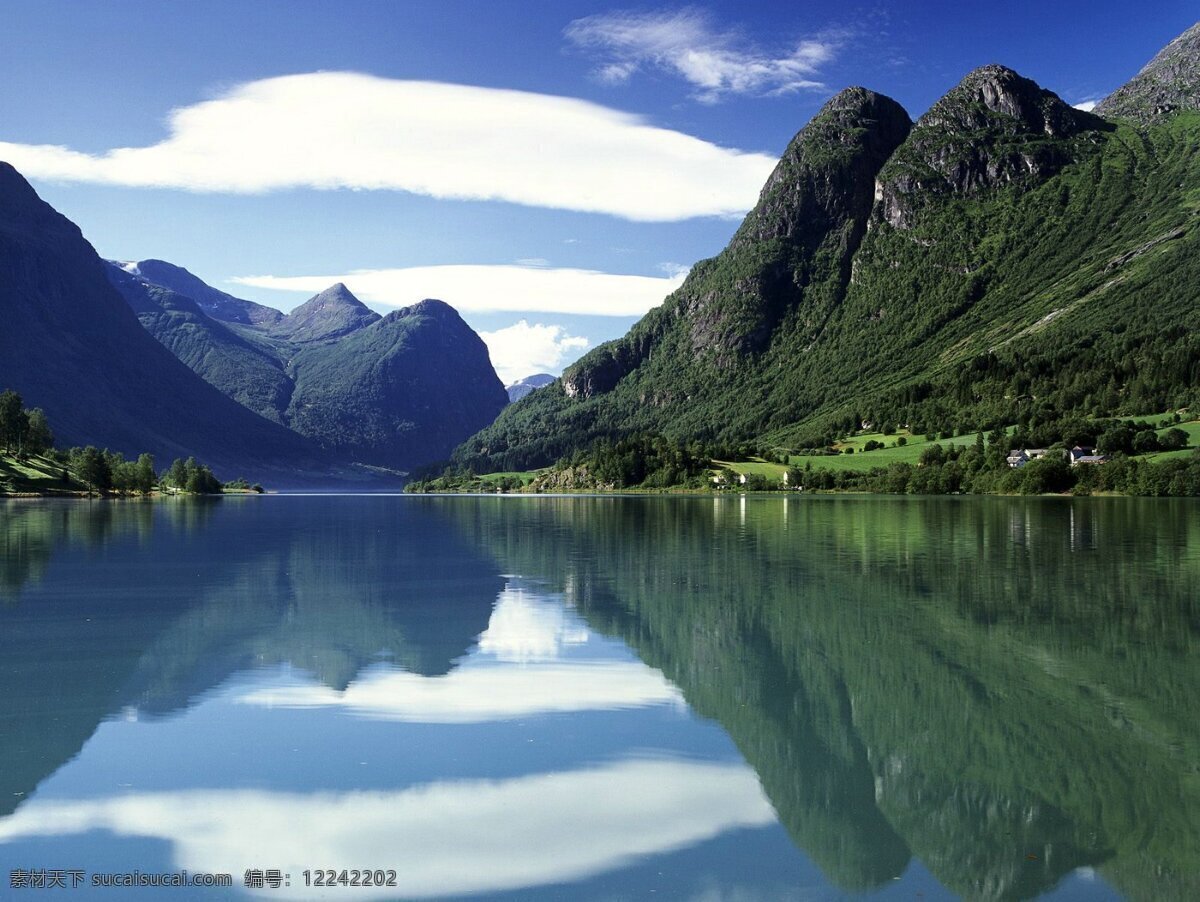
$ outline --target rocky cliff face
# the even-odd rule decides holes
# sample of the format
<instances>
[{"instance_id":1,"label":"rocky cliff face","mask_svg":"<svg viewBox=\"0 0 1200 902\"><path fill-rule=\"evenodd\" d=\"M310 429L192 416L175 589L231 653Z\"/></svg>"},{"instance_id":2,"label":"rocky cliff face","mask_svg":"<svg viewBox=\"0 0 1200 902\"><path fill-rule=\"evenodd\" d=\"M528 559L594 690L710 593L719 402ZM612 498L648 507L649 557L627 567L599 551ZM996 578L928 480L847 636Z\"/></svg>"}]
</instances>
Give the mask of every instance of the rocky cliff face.
<instances>
[{"instance_id":1,"label":"rocky cliff face","mask_svg":"<svg viewBox=\"0 0 1200 902\"><path fill-rule=\"evenodd\" d=\"M919 119L909 138L881 172L876 188L877 216L897 228L908 228L921 198L944 193L970 194L1013 182L1037 182L1057 172L1073 158L1068 139L1108 127L1099 117L1071 108L1056 95L1004 66L991 65L975 69Z\"/></svg>"},{"instance_id":2,"label":"rocky cliff face","mask_svg":"<svg viewBox=\"0 0 1200 902\"><path fill-rule=\"evenodd\" d=\"M1106 117L1128 119L1144 124L1162 120L1180 111L1200 111L1200 23L1197 23L1163 48L1132 80L1108 97L1097 107L1096 112Z\"/></svg>"}]
</instances>

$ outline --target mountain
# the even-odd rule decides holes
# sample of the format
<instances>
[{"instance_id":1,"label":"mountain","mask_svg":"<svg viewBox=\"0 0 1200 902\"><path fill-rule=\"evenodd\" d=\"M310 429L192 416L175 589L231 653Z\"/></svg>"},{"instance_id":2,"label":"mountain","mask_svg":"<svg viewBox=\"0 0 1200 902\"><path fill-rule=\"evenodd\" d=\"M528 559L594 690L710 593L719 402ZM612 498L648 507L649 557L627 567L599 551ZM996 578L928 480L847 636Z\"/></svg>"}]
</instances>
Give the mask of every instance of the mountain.
<instances>
[{"instance_id":1,"label":"mountain","mask_svg":"<svg viewBox=\"0 0 1200 902\"><path fill-rule=\"evenodd\" d=\"M328 464L325 455L305 439L247 410L196 376L144 329L130 308L106 278L105 266L76 226L44 202L12 166L0 162L0 309L4 310L5 327L0 332L0 385L19 391L28 407L42 406L60 443L105 446L129 455L150 451L162 466L176 457L193 455L214 467L226 479L241 475L268 480L282 472L323 470Z\"/></svg>"},{"instance_id":2,"label":"mountain","mask_svg":"<svg viewBox=\"0 0 1200 902\"><path fill-rule=\"evenodd\" d=\"M271 324L270 333L295 342L307 342L337 339L378 321L382 317L362 304L342 283L337 283L295 309L286 316Z\"/></svg>"},{"instance_id":3,"label":"mountain","mask_svg":"<svg viewBox=\"0 0 1200 902\"><path fill-rule=\"evenodd\" d=\"M108 262L106 272L110 281L128 302L144 328L193 371L224 394L263 417L285 426L283 412L287 409L294 387L281 362L274 354L251 343L233 331L229 325L211 317L191 298L150 281L128 266Z\"/></svg>"},{"instance_id":4,"label":"mountain","mask_svg":"<svg viewBox=\"0 0 1200 902\"><path fill-rule=\"evenodd\" d=\"M167 273L174 284L196 289L178 274L188 271L163 262L109 265L107 273L145 328L198 375L233 399L265 417L313 440L342 460L401 470L445 458L460 441L490 423L508 400L492 368L486 346L453 309L440 301L428 300L381 318L338 282L286 315L221 321L198 302L148 278L150 273ZM215 290L206 286L197 293L211 298Z\"/></svg>"},{"instance_id":5,"label":"mountain","mask_svg":"<svg viewBox=\"0 0 1200 902\"><path fill-rule=\"evenodd\" d=\"M289 366L296 386L284 418L289 426L339 454L371 465L410 467L445 458L462 439L490 423L508 400L491 364L485 344L449 304L429 299L374 320L337 340L299 345Z\"/></svg>"},{"instance_id":6,"label":"mountain","mask_svg":"<svg viewBox=\"0 0 1200 902\"><path fill-rule=\"evenodd\" d=\"M554 382L556 377L542 373L527 376L505 387L510 402L514 402L524 397L536 389L544 387Z\"/></svg>"},{"instance_id":7,"label":"mountain","mask_svg":"<svg viewBox=\"0 0 1200 902\"><path fill-rule=\"evenodd\" d=\"M1156 92L1122 90L1122 120L1081 112L1011 69L991 64L972 71L913 125L896 102L858 87L837 94L794 139L728 247L718 257L697 263L682 286L619 340L599 346L565 371L560 381L508 407L494 424L455 450L454 461L482 472L544 465L601 438L651 430L675 438L815 446L866 421L928 431L963 431L1075 415L1143 414L1200 402L1200 336L1188 325L1197 319L1200 276L1200 114L1177 99L1168 113ZM1171 83L1174 98L1183 98L1196 83L1193 28L1130 84Z\"/></svg>"},{"instance_id":8,"label":"mountain","mask_svg":"<svg viewBox=\"0 0 1200 902\"><path fill-rule=\"evenodd\" d=\"M1108 97L1097 108L1097 112L1107 117L1131 119L1141 123L1161 121L1182 110L1200 111L1200 22L1171 42L1144 67L1135 78Z\"/></svg>"},{"instance_id":9,"label":"mountain","mask_svg":"<svg viewBox=\"0 0 1200 902\"><path fill-rule=\"evenodd\" d=\"M192 299L208 316L224 322L260 325L277 323L285 315L279 310L235 297L210 286L184 268L159 260L149 259L141 261L115 264L128 273Z\"/></svg>"}]
</instances>

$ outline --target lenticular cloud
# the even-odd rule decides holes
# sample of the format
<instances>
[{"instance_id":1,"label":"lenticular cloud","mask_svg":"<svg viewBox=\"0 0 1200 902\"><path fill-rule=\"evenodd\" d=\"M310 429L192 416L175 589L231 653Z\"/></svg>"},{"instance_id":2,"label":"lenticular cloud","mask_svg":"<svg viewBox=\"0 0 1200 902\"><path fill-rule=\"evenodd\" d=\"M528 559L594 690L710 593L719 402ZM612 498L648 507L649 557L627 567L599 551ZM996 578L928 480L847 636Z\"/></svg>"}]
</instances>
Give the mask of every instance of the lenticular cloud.
<instances>
[{"instance_id":1,"label":"lenticular cloud","mask_svg":"<svg viewBox=\"0 0 1200 902\"><path fill-rule=\"evenodd\" d=\"M357 73L311 73L249 82L211 100L175 110L168 120L168 137L155 145L90 154L59 146L0 143L0 155L31 178L211 192L250 193L295 188L404 191L436 198L510 202L524 205L608 214L632 220L669 221L702 216L733 216L749 210L775 161L769 156L724 148L682 133L652 126L640 117L576 99L522 92L430 82L390 80Z\"/></svg>"}]
</instances>

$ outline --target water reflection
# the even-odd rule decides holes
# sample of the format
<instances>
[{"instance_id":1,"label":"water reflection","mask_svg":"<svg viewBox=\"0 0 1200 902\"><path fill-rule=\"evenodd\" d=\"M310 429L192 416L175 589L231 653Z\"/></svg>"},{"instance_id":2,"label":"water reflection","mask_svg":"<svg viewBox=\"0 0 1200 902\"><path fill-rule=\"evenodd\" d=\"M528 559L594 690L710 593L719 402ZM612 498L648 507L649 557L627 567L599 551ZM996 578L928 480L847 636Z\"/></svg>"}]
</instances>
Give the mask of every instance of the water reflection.
<instances>
[{"instance_id":1,"label":"water reflection","mask_svg":"<svg viewBox=\"0 0 1200 902\"><path fill-rule=\"evenodd\" d=\"M271 498L206 505L45 505L3 510L0 570L20 592L0 614L0 847L27 862L71 852L102 865L133 854L133 866L232 871L247 868L397 867L406 897L459 894L641 895L661 871L677 894L750 892L766 896L867 891L1023 898L1053 891L1094 895L1108 885L1134 898L1200 898L1200 662L1200 518L1193 503L1084 499L304 499Z\"/></svg>"},{"instance_id":2,"label":"water reflection","mask_svg":"<svg viewBox=\"0 0 1200 902\"><path fill-rule=\"evenodd\" d=\"M621 637L681 688L691 708L720 722L753 766L788 832L836 886L848 891L884 887L916 857L947 887L963 895L1018 899L1049 891L1068 875L1097 873L1135 898L1196 898L1200 893L1200 730L1194 711L1200 692L1200 597L1200 514L1194 504L1006 499L842 499L705 501L705 516L685 504L543 499L535 508L484 502L457 511L464 530L491 547L510 570L560 574L573 603L597 630ZM504 539L532 516L553 541L521 545Z\"/></svg>"}]
</instances>

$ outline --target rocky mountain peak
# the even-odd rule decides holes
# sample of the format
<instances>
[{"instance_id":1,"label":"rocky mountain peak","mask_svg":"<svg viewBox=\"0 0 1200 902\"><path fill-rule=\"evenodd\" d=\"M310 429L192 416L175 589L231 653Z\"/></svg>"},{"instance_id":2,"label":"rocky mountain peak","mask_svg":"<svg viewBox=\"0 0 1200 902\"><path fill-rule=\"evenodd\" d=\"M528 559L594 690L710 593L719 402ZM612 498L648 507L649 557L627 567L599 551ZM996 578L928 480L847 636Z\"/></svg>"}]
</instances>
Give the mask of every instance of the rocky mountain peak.
<instances>
[{"instance_id":1,"label":"rocky mountain peak","mask_svg":"<svg viewBox=\"0 0 1200 902\"><path fill-rule=\"evenodd\" d=\"M903 230L912 226L918 199L938 194L971 194L1014 183L1038 182L1054 174L1074 158L1074 140L1088 132L1110 128L1100 117L1071 107L1053 93L1006 67L993 64L974 69L920 118L907 139L880 174L876 190L876 218Z\"/></svg>"},{"instance_id":2,"label":"rocky mountain peak","mask_svg":"<svg viewBox=\"0 0 1200 902\"><path fill-rule=\"evenodd\" d=\"M831 220L865 213L870 204L870 187L875 173L908 134L912 124L907 112L893 99L861 87L850 87L833 96L793 139L762 190L758 204L747 217L735 238L735 244L778 237L796 239L811 231L814 237L821 230L808 227Z\"/></svg>"},{"instance_id":3,"label":"rocky mountain peak","mask_svg":"<svg viewBox=\"0 0 1200 902\"><path fill-rule=\"evenodd\" d=\"M320 341L339 338L373 323L381 319L380 315L371 310L349 291L344 284L339 282L322 291L295 309L272 327L272 331L293 341L301 342Z\"/></svg>"},{"instance_id":4,"label":"rocky mountain peak","mask_svg":"<svg viewBox=\"0 0 1200 902\"><path fill-rule=\"evenodd\" d=\"M1200 21L1169 43L1129 82L1110 95L1096 108L1096 112L1107 117L1131 119L1144 124L1164 119L1179 111L1200 109Z\"/></svg>"},{"instance_id":5,"label":"rocky mountain peak","mask_svg":"<svg viewBox=\"0 0 1200 902\"><path fill-rule=\"evenodd\" d=\"M212 287L183 267L159 259L146 259L141 261L119 263L122 269L148 282L194 300L207 315L223 322L268 326L284 318L282 312L271 307L235 297Z\"/></svg>"},{"instance_id":6,"label":"rocky mountain peak","mask_svg":"<svg viewBox=\"0 0 1200 902\"><path fill-rule=\"evenodd\" d=\"M1002 65L990 64L976 69L967 74L959 84L935 104L917 123L917 128L956 131L972 131L998 126L1011 132L1015 129L1028 134L1044 134L1050 137L1066 137L1096 125L1094 116L1071 107L1052 92L1042 88L1035 82Z\"/></svg>"}]
</instances>

